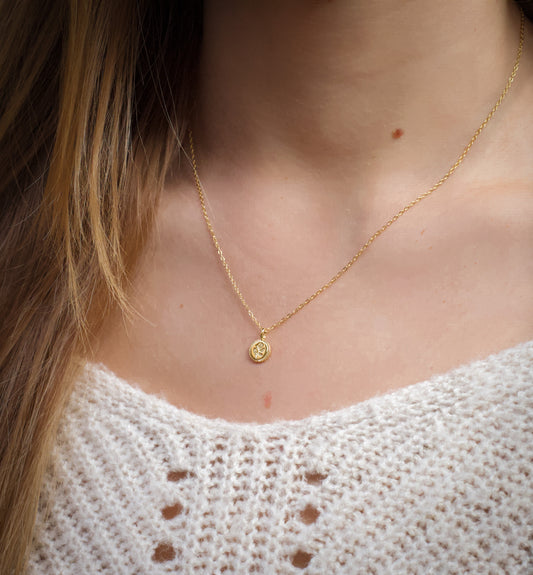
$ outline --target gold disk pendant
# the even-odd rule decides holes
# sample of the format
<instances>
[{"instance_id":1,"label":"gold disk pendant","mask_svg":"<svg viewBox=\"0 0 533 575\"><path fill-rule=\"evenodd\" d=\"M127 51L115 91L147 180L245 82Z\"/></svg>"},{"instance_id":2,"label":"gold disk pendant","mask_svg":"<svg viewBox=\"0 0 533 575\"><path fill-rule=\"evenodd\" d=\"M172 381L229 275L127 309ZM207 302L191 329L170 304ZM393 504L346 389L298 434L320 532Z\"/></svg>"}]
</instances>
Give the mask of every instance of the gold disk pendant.
<instances>
[{"instance_id":1,"label":"gold disk pendant","mask_svg":"<svg viewBox=\"0 0 533 575\"><path fill-rule=\"evenodd\" d=\"M270 357L271 351L271 347L269 343L263 339L258 339L252 343L249 349L249 355L252 360L257 363L261 363L265 361Z\"/></svg>"}]
</instances>

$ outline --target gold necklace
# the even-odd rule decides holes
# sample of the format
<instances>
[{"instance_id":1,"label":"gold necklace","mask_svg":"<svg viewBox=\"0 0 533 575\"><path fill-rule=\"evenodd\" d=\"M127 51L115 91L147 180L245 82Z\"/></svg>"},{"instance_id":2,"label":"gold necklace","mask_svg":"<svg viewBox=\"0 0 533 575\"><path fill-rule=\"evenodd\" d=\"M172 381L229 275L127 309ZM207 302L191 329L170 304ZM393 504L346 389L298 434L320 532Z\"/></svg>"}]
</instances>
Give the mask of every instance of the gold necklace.
<instances>
[{"instance_id":1,"label":"gold necklace","mask_svg":"<svg viewBox=\"0 0 533 575\"><path fill-rule=\"evenodd\" d=\"M207 212L204 191L199 178L193 140L192 131L189 129L189 139L191 159L195 182L199 197L204 218L222 264L234 290L253 321L260 331L260 337L252 343L249 349L249 356L255 363L261 363L267 360L271 354L271 347L265 336L284 323L311 302L340 278L360 257L375 240L387 229L403 215L422 200L426 198L441 186L455 171L463 161L480 134L494 115L506 96L517 73L523 49L525 22L524 11L520 9L521 13L519 46L513 68L505 86L497 101L476 131L456 161L441 179L431 188L414 199L393 216L380 228L373 234L345 266L325 284L295 308L269 327L263 327L245 300L235 280L220 246Z\"/></svg>"}]
</instances>

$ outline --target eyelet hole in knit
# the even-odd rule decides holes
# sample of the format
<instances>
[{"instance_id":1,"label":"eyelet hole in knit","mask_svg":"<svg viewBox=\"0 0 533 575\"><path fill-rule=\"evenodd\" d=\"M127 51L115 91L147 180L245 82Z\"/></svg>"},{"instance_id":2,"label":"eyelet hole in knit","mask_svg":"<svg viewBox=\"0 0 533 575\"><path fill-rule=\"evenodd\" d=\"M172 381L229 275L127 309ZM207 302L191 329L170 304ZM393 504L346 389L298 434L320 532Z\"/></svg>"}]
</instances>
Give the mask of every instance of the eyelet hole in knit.
<instances>
[{"instance_id":1,"label":"eyelet hole in knit","mask_svg":"<svg viewBox=\"0 0 533 575\"><path fill-rule=\"evenodd\" d=\"M308 504L300 513L300 518L302 522L306 524L310 524L315 523L320 514L320 512L312 505Z\"/></svg>"},{"instance_id":2,"label":"eyelet hole in knit","mask_svg":"<svg viewBox=\"0 0 533 575\"><path fill-rule=\"evenodd\" d=\"M322 483L327 477L327 475L316 472L305 473L305 479L308 484L313 485L318 485Z\"/></svg>"},{"instance_id":3,"label":"eyelet hole in knit","mask_svg":"<svg viewBox=\"0 0 533 575\"><path fill-rule=\"evenodd\" d=\"M189 476L189 472L188 471L180 470L171 470L167 475L167 480L171 482L177 482L182 480Z\"/></svg>"},{"instance_id":4,"label":"eyelet hole in knit","mask_svg":"<svg viewBox=\"0 0 533 575\"><path fill-rule=\"evenodd\" d=\"M169 520L173 519L173 518L182 513L183 509L183 505L178 502L173 505L168 506L162 509L161 512L164 519Z\"/></svg>"},{"instance_id":5,"label":"eyelet hole in knit","mask_svg":"<svg viewBox=\"0 0 533 575\"><path fill-rule=\"evenodd\" d=\"M313 555L299 549L294 555L292 559L292 566L299 568L303 568L307 567L313 556Z\"/></svg>"},{"instance_id":6,"label":"eyelet hole in knit","mask_svg":"<svg viewBox=\"0 0 533 575\"><path fill-rule=\"evenodd\" d=\"M163 542L159 544L156 548L152 557L152 560L155 562L161 563L173 560L176 556L176 552L171 544Z\"/></svg>"}]
</instances>

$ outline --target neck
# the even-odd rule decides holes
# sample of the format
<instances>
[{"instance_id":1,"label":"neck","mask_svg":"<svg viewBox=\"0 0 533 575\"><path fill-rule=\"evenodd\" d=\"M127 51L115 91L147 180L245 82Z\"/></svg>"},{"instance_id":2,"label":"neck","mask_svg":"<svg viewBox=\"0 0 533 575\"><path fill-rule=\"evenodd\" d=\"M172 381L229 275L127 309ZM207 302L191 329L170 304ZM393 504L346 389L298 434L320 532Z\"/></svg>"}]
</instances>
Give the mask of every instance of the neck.
<instances>
[{"instance_id":1,"label":"neck","mask_svg":"<svg viewBox=\"0 0 533 575\"><path fill-rule=\"evenodd\" d=\"M354 176L365 185L375 184L379 174L396 172L404 168L426 170L431 180L452 162L497 99L510 73L518 46L519 16L515 3L502 0L449 0L445 2L381 0L377 2L346 0L292 0L288 1L205 0L205 32L200 71L200 85L196 134L205 160L260 169L274 165L278 171L298 165L301 169Z\"/></svg>"}]
</instances>

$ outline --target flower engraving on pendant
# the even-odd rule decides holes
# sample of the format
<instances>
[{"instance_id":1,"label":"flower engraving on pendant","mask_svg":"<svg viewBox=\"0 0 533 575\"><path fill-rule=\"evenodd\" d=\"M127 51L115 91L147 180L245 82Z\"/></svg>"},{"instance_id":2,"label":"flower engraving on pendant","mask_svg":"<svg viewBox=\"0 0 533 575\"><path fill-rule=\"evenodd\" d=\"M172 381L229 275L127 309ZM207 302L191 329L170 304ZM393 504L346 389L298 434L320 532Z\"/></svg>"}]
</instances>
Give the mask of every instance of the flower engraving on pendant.
<instances>
[{"instance_id":1,"label":"flower engraving on pendant","mask_svg":"<svg viewBox=\"0 0 533 575\"><path fill-rule=\"evenodd\" d=\"M269 357L271 352L271 348L269 343L264 340L260 339L253 342L249 349L249 356L254 362L259 363L266 361Z\"/></svg>"}]
</instances>

